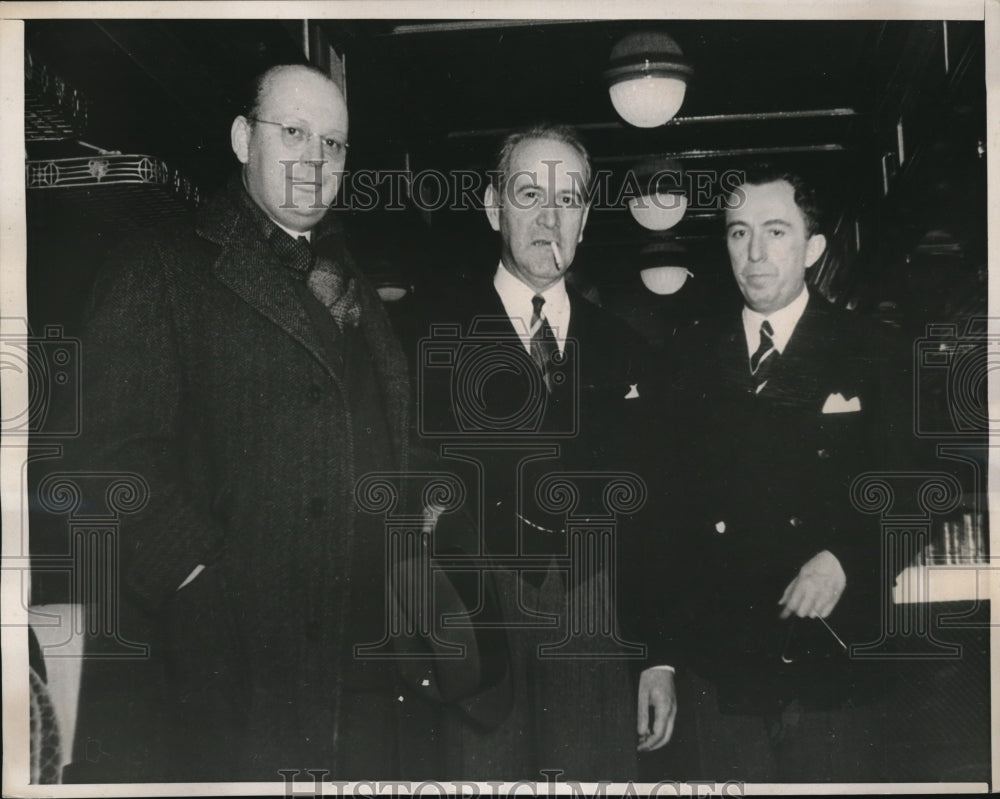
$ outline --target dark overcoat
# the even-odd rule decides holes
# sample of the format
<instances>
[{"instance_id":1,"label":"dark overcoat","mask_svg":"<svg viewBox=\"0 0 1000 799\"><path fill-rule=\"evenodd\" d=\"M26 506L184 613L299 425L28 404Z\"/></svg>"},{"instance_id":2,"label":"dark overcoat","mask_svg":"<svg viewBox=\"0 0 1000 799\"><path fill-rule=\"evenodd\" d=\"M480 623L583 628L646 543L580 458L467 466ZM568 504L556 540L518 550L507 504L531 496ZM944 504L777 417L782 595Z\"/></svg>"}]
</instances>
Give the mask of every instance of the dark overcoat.
<instances>
[{"instance_id":1,"label":"dark overcoat","mask_svg":"<svg viewBox=\"0 0 1000 799\"><path fill-rule=\"evenodd\" d=\"M319 768L343 775L349 742L370 735L383 744L365 747L383 773L393 773L395 716L360 698L369 692L398 701L391 670L352 661L349 648L359 634L380 640L384 581L381 531L377 524L358 525L354 497L357 432L336 341L312 322L294 285L296 278L265 240L258 213L236 179L198 215L196 226L176 226L127 245L99 277L89 309L84 340L84 435L78 459L85 469L135 473L148 487L148 503L122 519L118 538L124 631L151 644L149 663L98 663L85 678L78 763L99 779L281 779L277 769ZM391 463L393 469L406 468L409 404L406 367L378 297L352 262L330 215L313 232L314 248L340 263L357 282L362 319L357 333L367 348ZM199 564L206 567L188 586L178 588ZM99 739L96 759L82 747Z\"/></svg>"}]
</instances>

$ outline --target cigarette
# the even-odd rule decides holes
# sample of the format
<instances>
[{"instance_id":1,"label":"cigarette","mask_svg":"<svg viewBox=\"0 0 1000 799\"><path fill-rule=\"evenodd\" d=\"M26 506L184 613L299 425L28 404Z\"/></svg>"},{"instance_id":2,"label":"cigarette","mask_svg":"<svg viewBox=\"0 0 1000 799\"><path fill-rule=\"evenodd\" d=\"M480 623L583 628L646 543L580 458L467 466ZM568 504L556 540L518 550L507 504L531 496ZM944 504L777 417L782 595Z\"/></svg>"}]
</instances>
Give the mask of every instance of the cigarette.
<instances>
[{"instance_id":1,"label":"cigarette","mask_svg":"<svg viewBox=\"0 0 1000 799\"><path fill-rule=\"evenodd\" d=\"M563 263L559 253L558 246L554 241L550 241L550 245L557 268L561 270L563 267Z\"/></svg>"}]
</instances>

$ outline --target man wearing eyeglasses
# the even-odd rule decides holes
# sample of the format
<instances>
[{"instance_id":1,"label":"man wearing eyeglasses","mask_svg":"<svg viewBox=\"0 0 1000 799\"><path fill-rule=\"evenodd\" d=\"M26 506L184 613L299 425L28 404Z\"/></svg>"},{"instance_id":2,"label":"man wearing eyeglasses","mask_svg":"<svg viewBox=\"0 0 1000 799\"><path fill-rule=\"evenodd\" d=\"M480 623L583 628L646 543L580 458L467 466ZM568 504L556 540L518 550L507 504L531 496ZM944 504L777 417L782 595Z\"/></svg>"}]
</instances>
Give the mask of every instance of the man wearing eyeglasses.
<instances>
[{"instance_id":1,"label":"man wearing eyeglasses","mask_svg":"<svg viewBox=\"0 0 1000 799\"><path fill-rule=\"evenodd\" d=\"M379 641L385 627L383 522L355 513L354 486L359 475L399 471L406 467L409 405L405 362L376 293L352 262L330 209L345 165L349 116L341 89L326 76L309 66L287 65L270 69L256 81L249 104L231 125L231 142L240 171L200 213L194 226L179 225L129 244L100 276L89 310L85 339L85 467L135 474L148 486L148 503L123 519L119 533L124 636L150 645L149 661L97 663L84 677L84 700L98 703L94 714L81 709L81 744L97 740L99 756L76 758L101 781L216 780L283 781L285 769L312 783L311 768L323 779L411 776L426 735L399 741L407 722L420 725L420 703L398 681L394 662L355 659L353 644ZM124 712L110 719L109 695L125 703Z\"/></svg>"}]
</instances>

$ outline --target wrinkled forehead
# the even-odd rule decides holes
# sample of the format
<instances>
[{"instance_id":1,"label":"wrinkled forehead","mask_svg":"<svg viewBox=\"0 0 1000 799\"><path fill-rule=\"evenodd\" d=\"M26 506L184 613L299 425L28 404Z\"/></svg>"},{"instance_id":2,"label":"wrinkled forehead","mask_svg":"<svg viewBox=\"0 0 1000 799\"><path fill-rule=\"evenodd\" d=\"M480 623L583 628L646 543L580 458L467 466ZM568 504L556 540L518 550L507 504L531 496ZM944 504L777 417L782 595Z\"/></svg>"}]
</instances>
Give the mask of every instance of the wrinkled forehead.
<instances>
[{"instance_id":1,"label":"wrinkled forehead","mask_svg":"<svg viewBox=\"0 0 1000 799\"><path fill-rule=\"evenodd\" d=\"M553 139L530 139L519 143L511 154L508 178L513 179L516 185L532 182L542 186L552 182L556 188L563 188L585 184L586 172L585 162L572 146L561 141Z\"/></svg>"}]
</instances>

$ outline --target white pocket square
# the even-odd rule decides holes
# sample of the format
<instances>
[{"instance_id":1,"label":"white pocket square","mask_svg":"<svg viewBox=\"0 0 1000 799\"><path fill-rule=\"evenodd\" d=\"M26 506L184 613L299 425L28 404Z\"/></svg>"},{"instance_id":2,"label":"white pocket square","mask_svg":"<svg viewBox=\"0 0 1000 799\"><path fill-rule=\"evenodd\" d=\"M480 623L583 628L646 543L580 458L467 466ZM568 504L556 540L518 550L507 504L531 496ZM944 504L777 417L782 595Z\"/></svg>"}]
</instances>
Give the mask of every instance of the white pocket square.
<instances>
[{"instance_id":1,"label":"white pocket square","mask_svg":"<svg viewBox=\"0 0 1000 799\"><path fill-rule=\"evenodd\" d=\"M638 384L630 384L630 388L628 392L624 398L629 399L639 398L640 396L638 390Z\"/></svg>"},{"instance_id":2,"label":"white pocket square","mask_svg":"<svg viewBox=\"0 0 1000 799\"><path fill-rule=\"evenodd\" d=\"M860 398L856 396L849 400L839 393L833 393L828 396L822 409L822 414L829 414L859 412L861 408Z\"/></svg>"}]
</instances>

